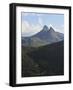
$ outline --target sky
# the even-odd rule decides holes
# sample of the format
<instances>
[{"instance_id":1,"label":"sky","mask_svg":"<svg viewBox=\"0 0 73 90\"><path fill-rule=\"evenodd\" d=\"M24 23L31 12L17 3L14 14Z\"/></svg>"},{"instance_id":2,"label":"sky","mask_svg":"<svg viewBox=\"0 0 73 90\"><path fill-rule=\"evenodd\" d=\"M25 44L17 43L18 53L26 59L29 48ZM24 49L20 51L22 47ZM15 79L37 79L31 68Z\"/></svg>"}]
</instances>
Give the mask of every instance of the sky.
<instances>
[{"instance_id":1,"label":"sky","mask_svg":"<svg viewBox=\"0 0 73 90\"><path fill-rule=\"evenodd\" d=\"M64 33L64 15L63 14L59 14L45 13L34 13L22 12L21 17L22 21L21 19L22 25L22 36L27 37L27 36L31 36L41 31L45 24L46 26L47 24L48 28L51 26L53 27L55 31L62 33Z\"/></svg>"}]
</instances>

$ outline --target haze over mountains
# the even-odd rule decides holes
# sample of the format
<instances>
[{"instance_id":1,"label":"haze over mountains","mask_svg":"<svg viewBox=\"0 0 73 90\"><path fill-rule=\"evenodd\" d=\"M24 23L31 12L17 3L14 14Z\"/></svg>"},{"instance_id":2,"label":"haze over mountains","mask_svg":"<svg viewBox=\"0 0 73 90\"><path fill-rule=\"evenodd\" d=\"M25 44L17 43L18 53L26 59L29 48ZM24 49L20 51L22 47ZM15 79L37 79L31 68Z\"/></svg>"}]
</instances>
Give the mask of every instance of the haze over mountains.
<instances>
[{"instance_id":1,"label":"haze over mountains","mask_svg":"<svg viewBox=\"0 0 73 90\"><path fill-rule=\"evenodd\" d=\"M35 47L42 46L50 44L57 42L63 41L64 39L64 34L60 33L55 31L53 27L48 28L48 26L44 25L43 29L41 31L34 35L29 37L22 37L22 46L26 46Z\"/></svg>"}]
</instances>

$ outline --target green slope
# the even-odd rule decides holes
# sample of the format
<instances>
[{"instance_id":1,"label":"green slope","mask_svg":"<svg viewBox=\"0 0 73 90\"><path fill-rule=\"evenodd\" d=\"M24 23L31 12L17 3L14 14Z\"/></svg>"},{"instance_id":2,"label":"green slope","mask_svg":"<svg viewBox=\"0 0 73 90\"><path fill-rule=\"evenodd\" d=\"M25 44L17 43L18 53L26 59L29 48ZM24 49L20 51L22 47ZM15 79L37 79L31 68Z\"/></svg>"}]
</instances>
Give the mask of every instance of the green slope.
<instances>
[{"instance_id":1,"label":"green slope","mask_svg":"<svg viewBox=\"0 0 73 90\"><path fill-rule=\"evenodd\" d=\"M64 73L64 68L63 70L64 66L64 54L63 56L64 52L64 48L63 41L56 43L40 47L36 48L30 47L22 47L22 77L38 76L48 76L59 75L63 75Z\"/></svg>"}]
</instances>

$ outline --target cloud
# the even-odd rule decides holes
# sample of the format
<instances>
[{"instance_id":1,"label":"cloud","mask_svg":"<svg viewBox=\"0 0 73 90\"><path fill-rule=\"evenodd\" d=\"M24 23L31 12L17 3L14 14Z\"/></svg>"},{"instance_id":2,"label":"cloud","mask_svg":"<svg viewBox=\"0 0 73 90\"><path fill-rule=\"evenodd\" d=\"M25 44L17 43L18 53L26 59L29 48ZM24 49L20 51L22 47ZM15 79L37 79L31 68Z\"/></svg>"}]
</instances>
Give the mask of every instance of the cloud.
<instances>
[{"instance_id":1,"label":"cloud","mask_svg":"<svg viewBox=\"0 0 73 90\"><path fill-rule=\"evenodd\" d=\"M43 25L43 21L42 21L41 17L38 17L38 21L39 25L43 26L41 25Z\"/></svg>"},{"instance_id":2,"label":"cloud","mask_svg":"<svg viewBox=\"0 0 73 90\"><path fill-rule=\"evenodd\" d=\"M64 33L64 30L59 28L56 29L55 27L55 31L57 32Z\"/></svg>"},{"instance_id":3,"label":"cloud","mask_svg":"<svg viewBox=\"0 0 73 90\"><path fill-rule=\"evenodd\" d=\"M28 23L30 22L24 21L22 23L22 36L26 36L24 37L29 36L31 36L35 34L41 30L42 28L40 24L39 23L35 24L37 25L33 24Z\"/></svg>"},{"instance_id":4,"label":"cloud","mask_svg":"<svg viewBox=\"0 0 73 90\"><path fill-rule=\"evenodd\" d=\"M24 22L23 20L22 25L22 33L27 32L28 28L29 30L30 24L26 21Z\"/></svg>"},{"instance_id":5,"label":"cloud","mask_svg":"<svg viewBox=\"0 0 73 90\"><path fill-rule=\"evenodd\" d=\"M64 33L64 25L59 25L61 26L55 26L55 29L57 32Z\"/></svg>"},{"instance_id":6,"label":"cloud","mask_svg":"<svg viewBox=\"0 0 73 90\"><path fill-rule=\"evenodd\" d=\"M48 28L52 27L53 28L55 27L51 24L49 24Z\"/></svg>"},{"instance_id":7,"label":"cloud","mask_svg":"<svg viewBox=\"0 0 73 90\"><path fill-rule=\"evenodd\" d=\"M51 24L50 25L49 23L48 28L52 27L56 32L64 33L64 25L59 26Z\"/></svg>"},{"instance_id":8,"label":"cloud","mask_svg":"<svg viewBox=\"0 0 73 90\"><path fill-rule=\"evenodd\" d=\"M23 18L25 16L31 16L29 15L33 16L32 15L37 17L37 23L31 23L27 20L23 20L22 23L22 36L31 36L35 34L41 30L42 28L43 22L41 17L40 14L30 13L32 14L28 13L22 13Z\"/></svg>"}]
</instances>

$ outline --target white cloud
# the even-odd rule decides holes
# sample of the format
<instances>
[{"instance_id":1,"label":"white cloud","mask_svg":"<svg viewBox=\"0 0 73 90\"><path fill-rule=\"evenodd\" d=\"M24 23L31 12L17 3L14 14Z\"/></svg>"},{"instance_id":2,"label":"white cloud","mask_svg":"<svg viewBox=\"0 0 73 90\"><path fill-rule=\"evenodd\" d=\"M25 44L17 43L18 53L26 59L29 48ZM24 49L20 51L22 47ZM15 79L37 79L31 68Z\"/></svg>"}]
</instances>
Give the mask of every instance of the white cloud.
<instances>
[{"instance_id":1,"label":"white cloud","mask_svg":"<svg viewBox=\"0 0 73 90\"><path fill-rule=\"evenodd\" d=\"M55 29L56 32L64 33L64 30L60 28Z\"/></svg>"},{"instance_id":2,"label":"white cloud","mask_svg":"<svg viewBox=\"0 0 73 90\"><path fill-rule=\"evenodd\" d=\"M57 32L64 33L64 25L60 25L62 26L56 26L55 29Z\"/></svg>"},{"instance_id":3,"label":"white cloud","mask_svg":"<svg viewBox=\"0 0 73 90\"><path fill-rule=\"evenodd\" d=\"M38 18L36 19L38 20L37 24L31 23L29 23L29 22L25 20L26 21L22 21L22 36L30 36L35 34L39 32L40 31L41 31L43 23L42 18L41 20L40 14L31 13L33 14L31 15L37 15ZM26 16L30 13L23 13L23 17L25 14Z\"/></svg>"},{"instance_id":4,"label":"white cloud","mask_svg":"<svg viewBox=\"0 0 73 90\"><path fill-rule=\"evenodd\" d=\"M52 27L56 32L64 33L64 25L62 25L59 27L60 26L55 26L54 24L54 27L51 23L50 25L49 23L48 28Z\"/></svg>"},{"instance_id":5,"label":"white cloud","mask_svg":"<svg viewBox=\"0 0 73 90\"><path fill-rule=\"evenodd\" d=\"M28 28L29 30L30 24L26 21L24 22L23 20L22 25L22 33L27 32Z\"/></svg>"},{"instance_id":6,"label":"white cloud","mask_svg":"<svg viewBox=\"0 0 73 90\"><path fill-rule=\"evenodd\" d=\"M41 25L42 27L43 23L43 22L41 18L39 17L38 16L38 21L39 25Z\"/></svg>"},{"instance_id":7,"label":"white cloud","mask_svg":"<svg viewBox=\"0 0 73 90\"><path fill-rule=\"evenodd\" d=\"M50 23L48 28L52 27L53 28L54 28L52 24L51 25Z\"/></svg>"},{"instance_id":8,"label":"white cloud","mask_svg":"<svg viewBox=\"0 0 73 90\"><path fill-rule=\"evenodd\" d=\"M33 24L28 23L30 22L24 21L22 23L22 36L26 36L24 37L29 36L30 36L35 34L41 30L42 28L40 24L39 23L35 25Z\"/></svg>"}]
</instances>

